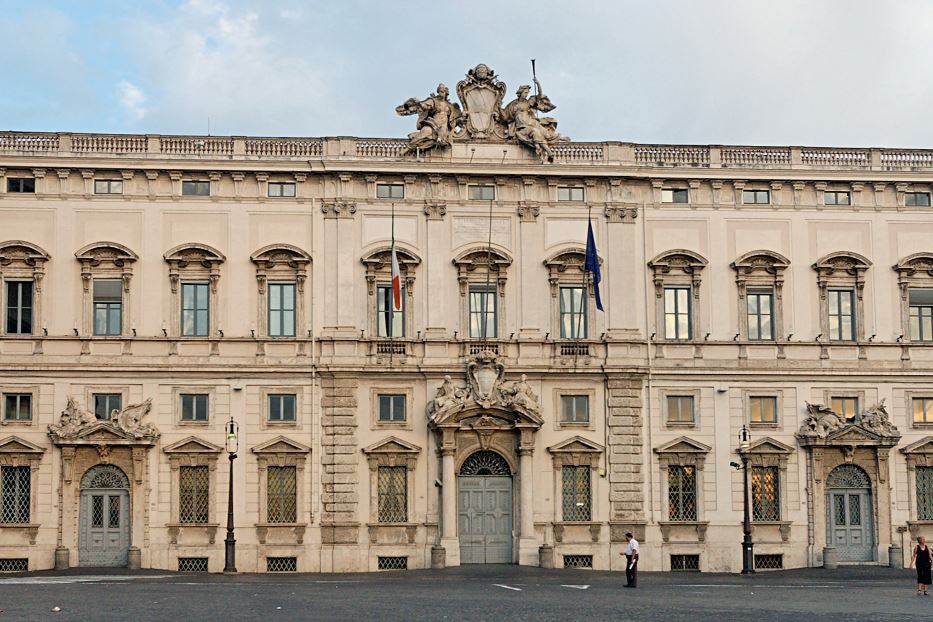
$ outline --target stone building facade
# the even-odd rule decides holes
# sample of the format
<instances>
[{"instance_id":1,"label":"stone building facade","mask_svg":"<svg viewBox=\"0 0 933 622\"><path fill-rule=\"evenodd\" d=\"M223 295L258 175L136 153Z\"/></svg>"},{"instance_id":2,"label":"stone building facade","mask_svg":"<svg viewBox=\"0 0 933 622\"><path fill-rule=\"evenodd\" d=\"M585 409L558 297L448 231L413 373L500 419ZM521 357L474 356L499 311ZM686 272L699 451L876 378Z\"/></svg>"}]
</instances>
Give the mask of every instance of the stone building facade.
<instances>
[{"instance_id":1,"label":"stone building facade","mask_svg":"<svg viewBox=\"0 0 933 622\"><path fill-rule=\"evenodd\" d=\"M0 484L0 569L106 565L222 570L229 470L232 463L238 570L358 571L496 562L623 569L624 532L638 535L644 570L737 571L741 566L743 474L729 464L749 456L756 561L762 568L815 566L834 560L902 564L910 539L933 523L933 225L930 152L908 150L700 146L552 142L549 153L506 137L457 135L448 146L414 150L404 140L2 133L0 137L0 267L4 312L0 349ZM595 310L592 284L583 269L587 222L592 222L601 262L603 311ZM402 312L392 312L389 286L393 229L403 288ZM239 425L239 458L228 461L224 430L231 417Z\"/></svg>"}]
</instances>

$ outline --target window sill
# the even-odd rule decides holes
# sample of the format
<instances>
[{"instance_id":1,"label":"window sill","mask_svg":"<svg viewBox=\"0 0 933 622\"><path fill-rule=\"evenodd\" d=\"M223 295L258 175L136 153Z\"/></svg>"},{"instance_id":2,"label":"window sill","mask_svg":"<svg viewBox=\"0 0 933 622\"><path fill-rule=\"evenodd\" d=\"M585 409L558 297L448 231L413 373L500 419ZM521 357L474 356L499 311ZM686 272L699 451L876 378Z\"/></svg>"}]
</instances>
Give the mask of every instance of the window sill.
<instances>
[{"instance_id":1,"label":"window sill","mask_svg":"<svg viewBox=\"0 0 933 622\"><path fill-rule=\"evenodd\" d=\"M0 421L0 426L26 427L30 427L34 425L33 420L4 420Z\"/></svg>"},{"instance_id":2,"label":"window sill","mask_svg":"<svg viewBox=\"0 0 933 622\"><path fill-rule=\"evenodd\" d=\"M705 543L707 530L709 523L708 521L659 521L658 524L660 528L662 536L662 541L666 543L670 541L670 537L672 529L678 529L685 528L688 530L695 530L698 542Z\"/></svg>"},{"instance_id":3,"label":"window sill","mask_svg":"<svg viewBox=\"0 0 933 622\"><path fill-rule=\"evenodd\" d=\"M751 526L754 534L754 530L759 527L777 527L780 532L781 540L784 544L789 541L792 521L752 521Z\"/></svg>"},{"instance_id":4,"label":"window sill","mask_svg":"<svg viewBox=\"0 0 933 622\"><path fill-rule=\"evenodd\" d=\"M178 545L178 537L182 530L191 530L195 533L203 532L207 537L210 545L215 544L216 534L219 527L219 523L176 523L166 523L169 534L170 544L174 545Z\"/></svg>"},{"instance_id":5,"label":"window sill","mask_svg":"<svg viewBox=\"0 0 933 622\"><path fill-rule=\"evenodd\" d=\"M696 428L698 423L694 422L665 422L665 427L670 428Z\"/></svg>"},{"instance_id":6,"label":"window sill","mask_svg":"<svg viewBox=\"0 0 933 622\"><path fill-rule=\"evenodd\" d=\"M196 427L209 427L213 424L210 420L204 421L192 421L178 420L176 423L177 425L187 427L191 426Z\"/></svg>"},{"instance_id":7,"label":"window sill","mask_svg":"<svg viewBox=\"0 0 933 622\"><path fill-rule=\"evenodd\" d=\"M778 429L782 426L777 422L749 422L749 427L757 429Z\"/></svg>"},{"instance_id":8,"label":"window sill","mask_svg":"<svg viewBox=\"0 0 933 622\"><path fill-rule=\"evenodd\" d=\"M933 429L933 422L912 422L910 427L917 429Z\"/></svg>"},{"instance_id":9,"label":"window sill","mask_svg":"<svg viewBox=\"0 0 933 622\"><path fill-rule=\"evenodd\" d=\"M298 427L298 423L296 420L284 421L266 420L264 425L271 427Z\"/></svg>"},{"instance_id":10,"label":"window sill","mask_svg":"<svg viewBox=\"0 0 933 622\"><path fill-rule=\"evenodd\" d=\"M266 544L270 530L274 533L283 532L291 532L295 541L288 543L301 545L304 544L304 537L307 526L307 523L256 523L254 526L256 530L257 537L259 544ZM271 544L280 544L280 542L274 542Z\"/></svg>"},{"instance_id":11,"label":"window sill","mask_svg":"<svg viewBox=\"0 0 933 622\"><path fill-rule=\"evenodd\" d=\"M0 523L0 529L5 530L12 530L24 532L29 539L30 545L35 546L39 529L41 525L36 523Z\"/></svg>"}]
</instances>

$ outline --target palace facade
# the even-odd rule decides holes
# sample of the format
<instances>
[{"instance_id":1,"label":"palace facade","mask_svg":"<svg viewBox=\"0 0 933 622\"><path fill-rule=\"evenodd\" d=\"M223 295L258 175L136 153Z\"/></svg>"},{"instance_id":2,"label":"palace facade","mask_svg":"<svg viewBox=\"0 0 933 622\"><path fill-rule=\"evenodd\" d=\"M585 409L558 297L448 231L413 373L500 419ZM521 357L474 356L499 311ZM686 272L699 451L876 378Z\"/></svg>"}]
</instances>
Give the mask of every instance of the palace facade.
<instances>
[{"instance_id":1,"label":"palace facade","mask_svg":"<svg viewBox=\"0 0 933 622\"><path fill-rule=\"evenodd\" d=\"M514 140L465 137L409 154L406 140L6 133L0 135L0 273L4 319L0 339L0 570L114 565L221 571L232 464L238 570L323 572L501 563L622 570L625 531L641 540L643 570L739 571L742 563L743 472L732 465L747 461L755 564L762 568L832 565L838 561L902 565L912 537L933 526L933 152L883 149L697 146L554 142L549 155ZM592 221L601 263L602 313L583 265L587 224ZM393 228L403 286L401 312L391 308L390 251ZM231 417L238 425L236 461L227 459L226 429Z\"/></svg>"}]
</instances>

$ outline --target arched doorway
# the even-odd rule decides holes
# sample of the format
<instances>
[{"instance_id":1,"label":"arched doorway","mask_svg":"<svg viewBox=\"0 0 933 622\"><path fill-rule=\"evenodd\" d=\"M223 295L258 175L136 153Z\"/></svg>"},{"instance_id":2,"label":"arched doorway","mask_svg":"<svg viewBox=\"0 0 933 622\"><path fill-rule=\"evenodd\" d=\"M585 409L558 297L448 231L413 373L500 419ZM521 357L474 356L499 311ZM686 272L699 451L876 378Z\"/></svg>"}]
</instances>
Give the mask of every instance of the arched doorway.
<instances>
[{"instance_id":1,"label":"arched doorway","mask_svg":"<svg viewBox=\"0 0 933 622\"><path fill-rule=\"evenodd\" d=\"M873 509L870 480L865 471L854 464L844 464L838 466L831 471L826 480L827 494L827 542L836 548L839 561L874 561L874 550Z\"/></svg>"},{"instance_id":2,"label":"arched doorway","mask_svg":"<svg viewBox=\"0 0 933 622\"><path fill-rule=\"evenodd\" d=\"M98 465L88 470L82 478L80 495L79 544L78 549L80 566L126 566L128 550L130 542L129 480L122 470L112 465Z\"/></svg>"},{"instance_id":3,"label":"arched doorway","mask_svg":"<svg viewBox=\"0 0 933 622\"><path fill-rule=\"evenodd\" d=\"M512 520L513 509L511 469L507 461L498 453L488 450L480 450L469 455L460 467L458 480L460 561L464 564L513 563Z\"/></svg>"}]
</instances>

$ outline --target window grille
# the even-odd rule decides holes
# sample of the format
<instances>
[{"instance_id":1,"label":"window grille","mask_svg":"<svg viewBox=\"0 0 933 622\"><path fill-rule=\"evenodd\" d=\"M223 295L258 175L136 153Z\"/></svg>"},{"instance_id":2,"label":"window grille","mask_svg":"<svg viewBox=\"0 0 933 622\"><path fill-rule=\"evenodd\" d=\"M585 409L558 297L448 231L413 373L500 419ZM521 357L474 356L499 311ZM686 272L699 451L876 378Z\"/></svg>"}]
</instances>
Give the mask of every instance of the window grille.
<instances>
[{"instance_id":1,"label":"window grille","mask_svg":"<svg viewBox=\"0 0 933 622\"><path fill-rule=\"evenodd\" d=\"M511 475L511 471L507 462L502 456L495 452L487 450L480 450L470 455L461 466L460 471L460 476L507 476Z\"/></svg>"},{"instance_id":2,"label":"window grille","mask_svg":"<svg viewBox=\"0 0 933 622\"><path fill-rule=\"evenodd\" d=\"M593 568L593 555L584 555L574 554L572 555L563 555L563 568Z\"/></svg>"},{"instance_id":3,"label":"window grille","mask_svg":"<svg viewBox=\"0 0 933 622\"><path fill-rule=\"evenodd\" d=\"M870 481L865 471L856 465L850 464L844 464L834 468L830 473L826 480L826 488L870 488Z\"/></svg>"},{"instance_id":4,"label":"window grille","mask_svg":"<svg viewBox=\"0 0 933 622\"><path fill-rule=\"evenodd\" d=\"M590 354L589 344L580 344L575 343L571 344L560 344L560 356L589 356Z\"/></svg>"},{"instance_id":5,"label":"window grille","mask_svg":"<svg viewBox=\"0 0 933 622\"><path fill-rule=\"evenodd\" d=\"M500 348L498 343L471 343L469 346L469 354L474 355L479 354L484 351L488 351L496 354L500 354Z\"/></svg>"},{"instance_id":6,"label":"window grille","mask_svg":"<svg viewBox=\"0 0 933 622\"><path fill-rule=\"evenodd\" d=\"M267 572L297 572L297 557L267 557L266 560Z\"/></svg>"},{"instance_id":7,"label":"window grille","mask_svg":"<svg viewBox=\"0 0 933 622\"><path fill-rule=\"evenodd\" d=\"M297 485L296 468L292 466L268 466L267 471L267 522L272 523L296 523L296 507Z\"/></svg>"},{"instance_id":8,"label":"window grille","mask_svg":"<svg viewBox=\"0 0 933 622\"><path fill-rule=\"evenodd\" d=\"M0 484L2 484L2 508L0 508L0 522L7 524L24 524L30 522L30 502L31 468L27 466L3 466L0 470Z\"/></svg>"},{"instance_id":9,"label":"window grille","mask_svg":"<svg viewBox=\"0 0 933 622\"><path fill-rule=\"evenodd\" d=\"M0 560L0 572L24 572L28 571L28 558L4 558Z\"/></svg>"},{"instance_id":10,"label":"window grille","mask_svg":"<svg viewBox=\"0 0 933 622\"><path fill-rule=\"evenodd\" d=\"M295 284L288 282L268 283L268 333L270 337L295 337Z\"/></svg>"},{"instance_id":11,"label":"window grille","mask_svg":"<svg viewBox=\"0 0 933 622\"><path fill-rule=\"evenodd\" d=\"M209 512L209 466L181 466L179 472L179 522L190 524L208 524Z\"/></svg>"},{"instance_id":12,"label":"window grille","mask_svg":"<svg viewBox=\"0 0 933 622\"><path fill-rule=\"evenodd\" d=\"M754 566L756 570L770 570L783 569L783 554L754 554Z\"/></svg>"},{"instance_id":13,"label":"window grille","mask_svg":"<svg viewBox=\"0 0 933 622\"><path fill-rule=\"evenodd\" d=\"M666 287L664 291L664 305L665 339L687 340L692 338L690 294L692 290L688 287Z\"/></svg>"},{"instance_id":14,"label":"window grille","mask_svg":"<svg viewBox=\"0 0 933 622\"><path fill-rule=\"evenodd\" d=\"M407 466L379 466L378 471L378 523L403 523L407 521Z\"/></svg>"},{"instance_id":15,"label":"window grille","mask_svg":"<svg viewBox=\"0 0 933 622\"><path fill-rule=\"evenodd\" d=\"M562 339L584 339L588 336L587 318L584 291L584 286L563 286L559 288L560 294L559 302L560 324L560 335Z\"/></svg>"},{"instance_id":16,"label":"window grille","mask_svg":"<svg viewBox=\"0 0 933 622\"><path fill-rule=\"evenodd\" d=\"M672 554L670 557L671 567L671 571L690 571L699 572L699 554Z\"/></svg>"},{"instance_id":17,"label":"window grille","mask_svg":"<svg viewBox=\"0 0 933 622\"><path fill-rule=\"evenodd\" d=\"M88 471L83 477L81 483L81 489L129 489L129 481L125 474L118 468L112 465L100 465Z\"/></svg>"},{"instance_id":18,"label":"window grille","mask_svg":"<svg viewBox=\"0 0 933 622\"><path fill-rule=\"evenodd\" d=\"M388 341L384 342L376 342L377 354L388 355L407 355L406 346L405 342L395 342Z\"/></svg>"},{"instance_id":19,"label":"window grille","mask_svg":"<svg viewBox=\"0 0 933 622\"><path fill-rule=\"evenodd\" d=\"M917 520L933 520L933 467L925 466L917 466L915 470L916 475L917 515Z\"/></svg>"},{"instance_id":20,"label":"window grille","mask_svg":"<svg viewBox=\"0 0 933 622\"><path fill-rule=\"evenodd\" d=\"M751 479L752 513L754 521L780 521L779 475L778 467L769 467L757 466L752 468Z\"/></svg>"},{"instance_id":21,"label":"window grille","mask_svg":"<svg viewBox=\"0 0 933 622\"><path fill-rule=\"evenodd\" d=\"M408 569L408 557L402 556L384 557L380 555L377 559L377 566L378 570L404 570Z\"/></svg>"},{"instance_id":22,"label":"window grille","mask_svg":"<svg viewBox=\"0 0 933 622\"><path fill-rule=\"evenodd\" d=\"M394 291L391 283L377 285L376 308L377 337L405 337L405 324L404 319L406 296L404 285L400 289L400 309L394 309Z\"/></svg>"},{"instance_id":23,"label":"window grille","mask_svg":"<svg viewBox=\"0 0 933 622\"><path fill-rule=\"evenodd\" d=\"M178 557L178 572L208 572L208 557Z\"/></svg>"},{"instance_id":24,"label":"window grille","mask_svg":"<svg viewBox=\"0 0 933 622\"><path fill-rule=\"evenodd\" d=\"M765 290L749 290L746 294L747 306L748 340L770 340L774 339L773 330L773 293L771 289Z\"/></svg>"},{"instance_id":25,"label":"window grille","mask_svg":"<svg viewBox=\"0 0 933 622\"><path fill-rule=\"evenodd\" d=\"M697 513L696 467L691 465L670 465L668 471L669 521L697 521Z\"/></svg>"},{"instance_id":26,"label":"window grille","mask_svg":"<svg viewBox=\"0 0 933 622\"><path fill-rule=\"evenodd\" d=\"M591 491L590 466L562 466L562 487L563 521L589 521L591 517Z\"/></svg>"}]
</instances>

